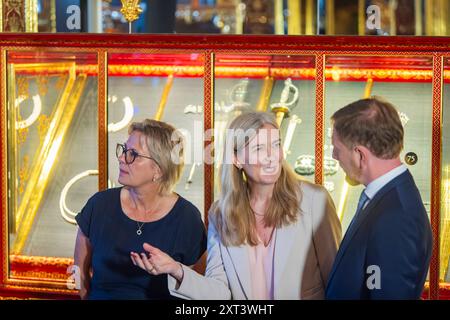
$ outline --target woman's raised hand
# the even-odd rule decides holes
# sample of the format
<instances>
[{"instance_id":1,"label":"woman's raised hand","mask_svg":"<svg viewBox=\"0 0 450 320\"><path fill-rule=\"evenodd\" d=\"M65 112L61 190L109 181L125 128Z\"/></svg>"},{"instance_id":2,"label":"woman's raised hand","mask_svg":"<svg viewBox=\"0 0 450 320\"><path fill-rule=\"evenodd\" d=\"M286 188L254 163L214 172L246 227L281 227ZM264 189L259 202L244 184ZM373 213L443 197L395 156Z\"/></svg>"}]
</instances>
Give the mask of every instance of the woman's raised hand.
<instances>
[{"instance_id":1,"label":"woman's raised hand","mask_svg":"<svg viewBox=\"0 0 450 320\"><path fill-rule=\"evenodd\" d=\"M155 247L154 247L147 243L143 243L143 247L146 252L139 254L134 252L130 252L130 256L132 261L134 265L138 266L142 269L153 275L167 274L171 275L176 279L181 282L183 275L183 270L181 264L177 262L172 258L164 252Z\"/></svg>"}]
</instances>

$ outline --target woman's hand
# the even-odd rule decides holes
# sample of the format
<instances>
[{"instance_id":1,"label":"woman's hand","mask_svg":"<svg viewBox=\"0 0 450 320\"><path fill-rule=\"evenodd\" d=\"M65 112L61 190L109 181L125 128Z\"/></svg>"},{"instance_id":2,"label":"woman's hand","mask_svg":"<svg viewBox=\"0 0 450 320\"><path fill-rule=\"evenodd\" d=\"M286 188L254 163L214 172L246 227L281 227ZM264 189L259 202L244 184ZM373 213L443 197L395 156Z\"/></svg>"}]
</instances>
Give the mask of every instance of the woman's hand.
<instances>
[{"instance_id":1,"label":"woman's hand","mask_svg":"<svg viewBox=\"0 0 450 320\"><path fill-rule=\"evenodd\" d=\"M181 283L183 276L183 270L181 264L177 262L168 255L159 249L152 246L147 243L144 243L143 247L146 252L140 254L133 252L129 254L134 265L138 266L142 269L153 275L167 274L171 275Z\"/></svg>"}]
</instances>

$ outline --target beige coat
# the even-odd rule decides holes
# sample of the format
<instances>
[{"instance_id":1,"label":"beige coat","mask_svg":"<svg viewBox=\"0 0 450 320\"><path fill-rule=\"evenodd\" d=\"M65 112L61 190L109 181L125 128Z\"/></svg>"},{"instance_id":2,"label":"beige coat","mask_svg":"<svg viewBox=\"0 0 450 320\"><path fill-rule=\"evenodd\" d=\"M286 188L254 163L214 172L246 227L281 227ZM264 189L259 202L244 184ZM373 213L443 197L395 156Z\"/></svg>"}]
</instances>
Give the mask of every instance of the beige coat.
<instances>
[{"instance_id":1,"label":"beige coat","mask_svg":"<svg viewBox=\"0 0 450 320\"><path fill-rule=\"evenodd\" d=\"M275 241L274 264L274 299L323 299L328 277L341 240L341 226L332 200L326 190L321 186L305 182L300 183L303 194L301 209L297 223L277 229ZM208 231L208 255L205 276L200 275L188 267L183 266L184 274L183 281L176 290L177 282L173 277L168 276L168 286L170 293L174 296L186 299L202 299L206 300L215 299L252 299L250 269L248 254L248 245L227 247L222 244L213 219L210 219Z\"/></svg>"}]
</instances>

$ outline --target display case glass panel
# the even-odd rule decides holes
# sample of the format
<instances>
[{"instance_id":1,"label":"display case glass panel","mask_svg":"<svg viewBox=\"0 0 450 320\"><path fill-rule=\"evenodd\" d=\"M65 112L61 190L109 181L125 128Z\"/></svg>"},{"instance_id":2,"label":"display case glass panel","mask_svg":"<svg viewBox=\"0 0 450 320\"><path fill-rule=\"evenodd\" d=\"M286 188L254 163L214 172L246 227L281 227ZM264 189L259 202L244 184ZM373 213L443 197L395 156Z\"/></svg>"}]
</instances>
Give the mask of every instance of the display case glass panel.
<instances>
[{"instance_id":1,"label":"display case glass panel","mask_svg":"<svg viewBox=\"0 0 450 320\"><path fill-rule=\"evenodd\" d=\"M336 172L330 170L331 174L327 174L327 167L329 161L334 169L337 164L332 158L330 118L334 112L348 104L365 97L380 96L393 104L398 110L404 129L404 147L400 156L402 162L406 164L413 176L419 189L428 214L430 215L431 168L432 80L432 57L409 56L347 56L335 55L326 57L325 106L325 123L326 131L324 150L324 165L325 185L332 186L331 194L336 206L342 224L343 232L347 229L356 210L357 203L364 186L351 187L345 181L345 172L338 166Z\"/></svg>"},{"instance_id":2,"label":"display case glass panel","mask_svg":"<svg viewBox=\"0 0 450 320\"><path fill-rule=\"evenodd\" d=\"M214 105L215 163L214 167L215 179L215 187L214 198L218 197L219 166L222 160L223 153L224 133L231 121L241 113L251 111L260 111L273 113L276 117L281 129L284 153L287 160L295 170L301 178L314 182L315 125L315 64L314 56L302 55L249 55L243 56L222 54L218 54L215 59Z\"/></svg>"},{"instance_id":3,"label":"display case glass panel","mask_svg":"<svg viewBox=\"0 0 450 320\"><path fill-rule=\"evenodd\" d=\"M444 57L444 79L443 92L442 135L442 167L441 204L440 239L440 281L450 283L450 83L449 79L450 71L450 57Z\"/></svg>"},{"instance_id":4,"label":"display case glass panel","mask_svg":"<svg viewBox=\"0 0 450 320\"><path fill-rule=\"evenodd\" d=\"M98 190L97 178L81 174L88 169L96 170L98 153L97 128L97 54L77 52L33 51L7 51L7 92L8 102L7 117L9 125L7 130L8 148L8 173L9 275L11 279L43 280L61 277L55 281L66 281L63 273L72 260L77 229L74 218L90 195ZM59 268L63 269L55 272Z\"/></svg>"},{"instance_id":5,"label":"display case glass panel","mask_svg":"<svg viewBox=\"0 0 450 320\"><path fill-rule=\"evenodd\" d=\"M185 138L185 167L181 178L176 187L175 191L193 203L201 211L204 218L204 188L202 152L203 148L203 86L203 55L197 53L177 54L163 54L131 53L109 53L108 58L108 130L108 165L109 187L117 187L119 171L118 161L115 154L116 144L126 142L128 135L128 129L131 123L141 121L147 118L167 122L181 131Z\"/></svg>"}]
</instances>

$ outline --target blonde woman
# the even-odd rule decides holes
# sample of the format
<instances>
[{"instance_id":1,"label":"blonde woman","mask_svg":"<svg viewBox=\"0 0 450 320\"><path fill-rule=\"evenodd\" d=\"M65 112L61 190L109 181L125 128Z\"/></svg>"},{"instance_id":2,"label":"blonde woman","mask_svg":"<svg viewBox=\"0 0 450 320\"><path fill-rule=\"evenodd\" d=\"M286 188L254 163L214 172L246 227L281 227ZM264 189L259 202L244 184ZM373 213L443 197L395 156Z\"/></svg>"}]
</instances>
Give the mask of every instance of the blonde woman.
<instances>
[{"instance_id":1,"label":"blonde woman","mask_svg":"<svg viewBox=\"0 0 450 320\"><path fill-rule=\"evenodd\" d=\"M201 275L170 257L159 248L144 243L145 255L132 254L133 262L153 275L168 274L168 287L172 295L187 299L323 299L328 278L341 238L341 227L332 201L325 188L304 181L300 181L284 159L278 126L273 116L267 113L254 112L241 115L232 121L227 132L223 161L221 166L220 197L212 206L209 213L207 263L205 275Z\"/></svg>"},{"instance_id":2,"label":"blonde woman","mask_svg":"<svg viewBox=\"0 0 450 320\"><path fill-rule=\"evenodd\" d=\"M202 255L206 248L206 233L199 210L190 202L173 191L174 187L179 179L183 168L183 144L180 133L172 126L163 122L147 119L142 122L135 122L130 126L128 140L123 144L117 144L116 153L119 163L119 183L124 186L99 192L92 196L76 218L79 227L74 256L76 265L80 267L81 283L80 296L84 299L166 299L174 297L169 294L166 275L154 275L149 277L146 272L133 266L128 256L129 252L141 250L142 242L148 242L162 248L174 259L188 265L194 264ZM172 151L178 148L178 158L172 157Z\"/></svg>"}]
</instances>

